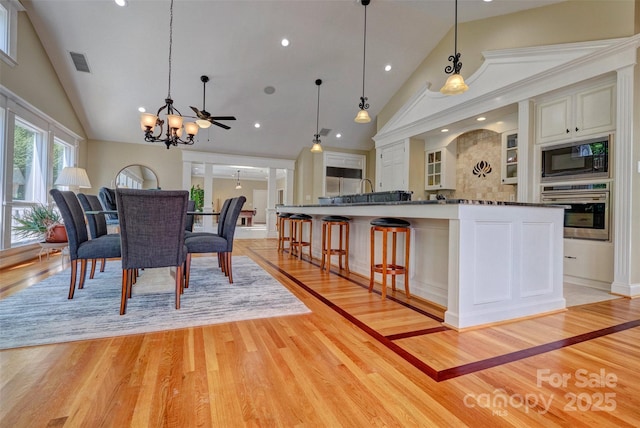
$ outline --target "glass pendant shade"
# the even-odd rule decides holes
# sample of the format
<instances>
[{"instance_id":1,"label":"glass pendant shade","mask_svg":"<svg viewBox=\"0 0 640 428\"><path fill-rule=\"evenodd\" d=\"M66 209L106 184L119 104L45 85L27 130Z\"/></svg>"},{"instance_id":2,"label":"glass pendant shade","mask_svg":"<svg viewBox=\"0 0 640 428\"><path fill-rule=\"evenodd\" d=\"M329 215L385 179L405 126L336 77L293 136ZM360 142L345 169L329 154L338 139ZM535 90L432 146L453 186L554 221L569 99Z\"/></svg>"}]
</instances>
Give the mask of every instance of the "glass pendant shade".
<instances>
[{"instance_id":1,"label":"glass pendant shade","mask_svg":"<svg viewBox=\"0 0 640 428\"><path fill-rule=\"evenodd\" d=\"M441 93L445 95L454 95L461 94L467 91L469 88L464 81L463 77L459 74L451 74L447 80L444 86L440 90Z\"/></svg>"},{"instance_id":2,"label":"glass pendant shade","mask_svg":"<svg viewBox=\"0 0 640 428\"><path fill-rule=\"evenodd\" d=\"M149 113L142 113L141 116L141 127L143 131L147 129L148 128L152 129L155 127L157 120L157 116L153 114Z\"/></svg>"},{"instance_id":3,"label":"glass pendant shade","mask_svg":"<svg viewBox=\"0 0 640 428\"><path fill-rule=\"evenodd\" d=\"M201 128L205 129L210 127L212 124L208 120L198 119L195 123Z\"/></svg>"},{"instance_id":4,"label":"glass pendant shade","mask_svg":"<svg viewBox=\"0 0 640 428\"><path fill-rule=\"evenodd\" d=\"M193 122L189 122L185 123L185 130L188 135L194 135L194 136L198 133L199 127L197 123Z\"/></svg>"},{"instance_id":5,"label":"glass pendant shade","mask_svg":"<svg viewBox=\"0 0 640 428\"><path fill-rule=\"evenodd\" d=\"M323 150L321 146L320 141L315 141L311 149L310 149L312 153L322 153Z\"/></svg>"},{"instance_id":6,"label":"glass pendant shade","mask_svg":"<svg viewBox=\"0 0 640 428\"><path fill-rule=\"evenodd\" d=\"M183 120L182 116L173 114L168 114L167 117L168 123L170 128L181 128Z\"/></svg>"},{"instance_id":7,"label":"glass pendant shade","mask_svg":"<svg viewBox=\"0 0 640 428\"><path fill-rule=\"evenodd\" d=\"M367 110L360 110L354 120L357 123L369 123L371 120Z\"/></svg>"}]
</instances>

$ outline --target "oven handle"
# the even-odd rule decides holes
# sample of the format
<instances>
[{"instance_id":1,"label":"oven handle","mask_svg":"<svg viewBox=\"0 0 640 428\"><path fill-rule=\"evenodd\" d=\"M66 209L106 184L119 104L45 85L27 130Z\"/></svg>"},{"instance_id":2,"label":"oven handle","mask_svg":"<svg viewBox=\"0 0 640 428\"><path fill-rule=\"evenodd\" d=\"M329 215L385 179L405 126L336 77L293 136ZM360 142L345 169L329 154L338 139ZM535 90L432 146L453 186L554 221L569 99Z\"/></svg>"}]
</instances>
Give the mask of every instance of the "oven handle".
<instances>
[{"instance_id":1,"label":"oven handle","mask_svg":"<svg viewBox=\"0 0 640 428\"><path fill-rule=\"evenodd\" d=\"M582 203L588 203L599 202L606 203L608 199L607 195L598 194L590 195L583 194L579 196L573 195L541 195L541 201L546 202L559 202Z\"/></svg>"}]
</instances>

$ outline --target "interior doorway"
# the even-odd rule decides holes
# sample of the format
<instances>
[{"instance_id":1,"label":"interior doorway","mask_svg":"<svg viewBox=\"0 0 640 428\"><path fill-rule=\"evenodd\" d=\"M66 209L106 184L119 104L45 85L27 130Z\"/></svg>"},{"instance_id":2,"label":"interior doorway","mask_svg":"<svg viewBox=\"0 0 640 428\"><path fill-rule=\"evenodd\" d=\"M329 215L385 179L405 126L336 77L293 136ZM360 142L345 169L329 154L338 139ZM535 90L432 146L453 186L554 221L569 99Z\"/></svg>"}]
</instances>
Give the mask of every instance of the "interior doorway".
<instances>
[{"instance_id":1,"label":"interior doorway","mask_svg":"<svg viewBox=\"0 0 640 428\"><path fill-rule=\"evenodd\" d=\"M267 198L268 190L263 190L253 189L253 207L256 211L256 213L253 222L259 224L266 224L266 218Z\"/></svg>"}]
</instances>

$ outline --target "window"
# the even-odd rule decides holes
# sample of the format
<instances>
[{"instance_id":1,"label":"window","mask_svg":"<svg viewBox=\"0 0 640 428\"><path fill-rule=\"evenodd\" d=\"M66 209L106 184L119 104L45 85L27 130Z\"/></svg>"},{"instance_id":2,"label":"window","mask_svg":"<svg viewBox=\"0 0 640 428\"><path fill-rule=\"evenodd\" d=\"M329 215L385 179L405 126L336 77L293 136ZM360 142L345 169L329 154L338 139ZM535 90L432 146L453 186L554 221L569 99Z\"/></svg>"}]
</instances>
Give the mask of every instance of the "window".
<instances>
[{"instance_id":1,"label":"window","mask_svg":"<svg viewBox=\"0 0 640 428\"><path fill-rule=\"evenodd\" d=\"M13 101L3 94L0 86L0 134L6 137L1 139L0 157L6 183L0 189L3 205L0 211L0 250L36 242L35 239L18 238L13 232L13 218L21 216L24 211L38 204L48 204L50 200L48 192L64 167L74 165L77 151L76 144L78 137L62 129L57 123L26 103Z\"/></svg>"},{"instance_id":2,"label":"window","mask_svg":"<svg viewBox=\"0 0 640 428\"><path fill-rule=\"evenodd\" d=\"M24 11L24 9L18 0L0 0L0 58L10 65L13 66L17 64L17 33L18 11Z\"/></svg>"}]
</instances>

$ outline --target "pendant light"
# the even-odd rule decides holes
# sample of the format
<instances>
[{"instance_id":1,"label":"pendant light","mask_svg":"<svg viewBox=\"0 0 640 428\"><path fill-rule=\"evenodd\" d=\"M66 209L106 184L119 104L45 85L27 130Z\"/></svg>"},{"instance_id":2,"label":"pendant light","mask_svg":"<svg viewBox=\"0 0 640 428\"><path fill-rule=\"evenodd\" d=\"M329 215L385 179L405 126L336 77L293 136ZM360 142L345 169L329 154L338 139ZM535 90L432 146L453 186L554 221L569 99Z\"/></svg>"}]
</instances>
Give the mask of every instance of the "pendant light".
<instances>
[{"instance_id":1,"label":"pendant light","mask_svg":"<svg viewBox=\"0 0 640 428\"><path fill-rule=\"evenodd\" d=\"M190 145L194 144L194 137L198 131L198 125L194 122L189 122L184 124L184 130L188 136L184 139L181 138L183 133L183 118L178 109L174 107L170 92L171 84L172 41L173 29L173 0L171 0L170 5L169 40L169 53L168 60L169 64L168 93L163 106L158 109L156 115L149 113L142 113L140 121L142 130L144 131L144 140L147 142L163 142L168 149L179 144ZM167 132L163 134L163 128L166 120L160 119L160 114L166 109ZM158 133L154 135L155 127L159 128Z\"/></svg>"},{"instance_id":2,"label":"pendant light","mask_svg":"<svg viewBox=\"0 0 640 428\"><path fill-rule=\"evenodd\" d=\"M242 189L242 187L240 181L240 170L237 170L237 182L235 188L237 190Z\"/></svg>"},{"instance_id":3,"label":"pendant light","mask_svg":"<svg viewBox=\"0 0 640 428\"><path fill-rule=\"evenodd\" d=\"M354 120L355 122L360 123L369 123L371 119L367 111L369 104L367 103L368 99L365 95L365 77L366 55L366 16L367 7L370 3L370 0L361 0L361 3L364 7L364 38L363 61L363 73L362 94L359 106L360 110Z\"/></svg>"},{"instance_id":4,"label":"pendant light","mask_svg":"<svg viewBox=\"0 0 640 428\"><path fill-rule=\"evenodd\" d=\"M451 74L444 85L440 90L441 93L447 95L454 95L461 94L468 90L468 87L459 73L463 64L460 61L461 54L457 50L457 6L458 2L455 0L455 16L454 39L454 54L447 59L453 63L445 68L445 73Z\"/></svg>"},{"instance_id":5,"label":"pendant light","mask_svg":"<svg viewBox=\"0 0 640 428\"><path fill-rule=\"evenodd\" d=\"M318 130L319 128L319 110L320 90L320 86L322 83L322 79L316 79L315 83L318 89L317 102L317 111L316 130L316 134L314 135L313 144L311 151L313 153L321 153L323 150L321 146L320 135Z\"/></svg>"}]
</instances>

